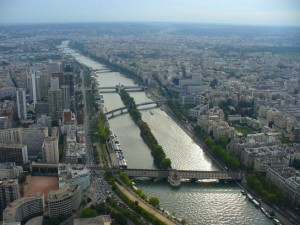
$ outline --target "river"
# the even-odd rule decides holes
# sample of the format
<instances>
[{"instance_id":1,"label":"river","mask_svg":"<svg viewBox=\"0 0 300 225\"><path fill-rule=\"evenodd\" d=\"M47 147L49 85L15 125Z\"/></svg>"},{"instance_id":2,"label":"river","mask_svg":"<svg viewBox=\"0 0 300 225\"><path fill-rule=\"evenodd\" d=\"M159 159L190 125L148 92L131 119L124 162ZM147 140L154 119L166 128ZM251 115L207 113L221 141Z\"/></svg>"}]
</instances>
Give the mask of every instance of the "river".
<instances>
[{"instance_id":1,"label":"river","mask_svg":"<svg viewBox=\"0 0 300 225\"><path fill-rule=\"evenodd\" d=\"M181 218L185 218L189 224L205 225L218 224L268 225L273 223L260 210L255 208L240 192L240 188L234 183L223 184L219 183L184 183L178 188L173 188L165 181L136 181L136 186L142 189L149 196L157 196L160 200L161 207ZM167 156L171 159L173 168L191 170L218 170L218 168L213 162L193 140L163 111L158 108L147 108L141 110L143 120L148 124L160 145L162 145ZM148 148L141 138L137 127L128 114L123 114L114 117L109 120L111 130L118 136L129 168L154 168L153 159ZM119 84L132 86L134 84L132 80L117 72L111 72L103 65L94 61L87 57L65 48L64 52L69 53L81 63L96 70L97 79L101 87L112 86ZM121 107L123 104L118 94L112 93L104 94L104 105L107 111ZM129 94L135 99L136 103L150 101L144 92L133 92ZM62 44L66 46L66 41Z\"/></svg>"}]
</instances>

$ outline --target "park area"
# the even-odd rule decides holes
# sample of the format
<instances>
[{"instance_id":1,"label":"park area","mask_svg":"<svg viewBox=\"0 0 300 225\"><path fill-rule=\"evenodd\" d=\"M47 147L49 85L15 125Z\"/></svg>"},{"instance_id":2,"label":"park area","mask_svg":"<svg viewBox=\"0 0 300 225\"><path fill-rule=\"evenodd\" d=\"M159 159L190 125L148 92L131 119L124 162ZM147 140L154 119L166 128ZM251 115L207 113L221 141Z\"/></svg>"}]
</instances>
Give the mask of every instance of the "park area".
<instances>
[{"instance_id":1,"label":"park area","mask_svg":"<svg viewBox=\"0 0 300 225\"><path fill-rule=\"evenodd\" d=\"M30 175L26 177L26 181L24 187L24 196L30 196L34 195L38 192L44 193L45 196L44 197L46 202L48 199L48 194L50 190L56 190L59 188L58 179L57 177L39 176L30 176Z\"/></svg>"}]
</instances>

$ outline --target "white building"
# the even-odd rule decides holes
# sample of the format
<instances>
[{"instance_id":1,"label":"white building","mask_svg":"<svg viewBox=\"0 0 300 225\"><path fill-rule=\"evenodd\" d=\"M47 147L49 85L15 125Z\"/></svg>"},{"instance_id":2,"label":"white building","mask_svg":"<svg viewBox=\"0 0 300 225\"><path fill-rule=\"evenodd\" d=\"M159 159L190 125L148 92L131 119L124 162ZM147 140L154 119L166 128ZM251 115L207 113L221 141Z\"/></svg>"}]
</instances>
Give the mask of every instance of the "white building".
<instances>
[{"instance_id":1,"label":"white building","mask_svg":"<svg viewBox=\"0 0 300 225\"><path fill-rule=\"evenodd\" d=\"M47 163L55 163L55 164L59 163L59 152L58 141L58 137L46 137L44 141L42 149L43 149L44 162Z\"/></svg>"},{"instance_id":2,"label":"white building","mask_svg":"<svg viewBox=\"0 0 300 225\"><path fill-rule=\"evenodd\" d=\"M53 218L58 217L61 215L69 215L73 214L79 207L81 202L82 195L81 197L81 190L79 185L73 186L68 185L70 184L66 184L64 187L57 190L50 191L48 197L48 202L49 218Z\"/></svg>"},{"instance_id":3,"label":"white building","mask_svg":"<svg viewBox=\"0 0 300 225\"><path fill-rule=\"evenodd\" d=\"M7 179L15 179L19 177L22 173L23 172L23 168L19 166L15 166L17 165L14 163L1 163L0 166L0 180Z\"/></svg>"},{"instance_id":4,"label":"white building","mask_svg":"<svg viewBox=\"0 0 300 225\"><path fill-rule=\"evenodd\" d=\"M20 198L19 186L18 181L17 179L13 179L9 180L6 180L0 181L0 209L1 211L5 209L9 204L19 198Z\"/></svg>"},{"instance_id":5,"label":"white building","mask_svg":"<svg viewBox=\"0 0 300 225\"><path fill-rule=\"evenodd\" d=\"M17 101L17 105L18 115L19 119L23 120L27 120L27 112L26 97L26 93L24 88L18 88L16 92Z\"/></svg>"},{"instance_id":6,"label":"white building","mask_svg":"<svg viewBox=\"0 0 300 225\"><path fill-rule=\"evenodd\" d=\"M20 128L12 128L14 129L10 129L0 130L0 143L11 144L21 144L22 142L22 129Z\"/></svg>"},{"instance_id":7,"label":"white building","mask_svg":"<svg viewBox=\"0 0 300 225\"><path fill-rule=\"evenodd\" d=\"M85 191L89 186L90 188L90 171L82 165L78 165L74 164L75 165L65 164L60 164L58 169L59 183L59 188L63 188L66 184L75 185L79 185L82 191Z\"/></svg>"},{"instance_id":8,"label":"white building","mask_svg":"<svg viewBox=\"0 0 300 225\"><path fill-rule=\"evenodd\" d=\"M22 222L26 219L37 216L38 214L42 215L44 211L45 207L44 198L44 194L40 193L37 193L37 194L33 196L20 198L11 203L7 206L3 212L3 221L7 223L8 222Z\"/></svg>"}]
</instances>

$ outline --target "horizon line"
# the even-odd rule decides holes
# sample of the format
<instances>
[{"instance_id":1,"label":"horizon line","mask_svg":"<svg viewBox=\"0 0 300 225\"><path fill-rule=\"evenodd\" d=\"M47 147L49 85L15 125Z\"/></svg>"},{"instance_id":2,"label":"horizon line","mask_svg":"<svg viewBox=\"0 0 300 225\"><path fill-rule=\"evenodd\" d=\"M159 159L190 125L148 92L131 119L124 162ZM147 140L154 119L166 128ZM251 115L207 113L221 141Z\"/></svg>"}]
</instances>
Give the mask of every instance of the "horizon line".
<instances>
[{"instance_id":1,"label":"horizon line","mask_svg":"<svg viewBox=\"0 0 300 225\"><path fill-rule=\"evenodd\" d=\"M199 22L183 21L73 21L71 22L29 22L17 23L13 22L9 23L1 23L0 21L0 26L17 26L21 25L23 26L27 26L34 25L32 26L45 25L60 25L67 24L65 25L76 24L107 24L138 24L184 24L203 25L212 25L233 26L238 26L259 27L268 27L289 28L300 28L300 24L298 25L291 25L284 24L286 25L278 24L264 24L232 23L220 23L210 22L212 23L207 22L203 23Z\"/></svg>"}]
</instances>

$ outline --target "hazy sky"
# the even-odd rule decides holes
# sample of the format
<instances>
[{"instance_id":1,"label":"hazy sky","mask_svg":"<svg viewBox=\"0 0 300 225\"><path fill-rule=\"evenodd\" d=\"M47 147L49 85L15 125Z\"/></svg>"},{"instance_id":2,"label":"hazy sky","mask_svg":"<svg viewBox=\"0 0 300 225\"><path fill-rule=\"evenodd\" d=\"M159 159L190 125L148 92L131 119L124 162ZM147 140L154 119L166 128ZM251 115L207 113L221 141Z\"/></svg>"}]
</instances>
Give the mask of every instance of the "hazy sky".
<instances>
[{"instance_id":1,"label":"hazy sky","mask_svg":"<svg viewBox=\"0 0 300 225\"><path fill-rule=\"evenodd\" d=\"M0 0L0 23L52 23L75 22L168 22L183 22L206 23L252 24L263 25L273 25L296 26L300 27L300 0Z\"/></svg>"}]
</instances>

